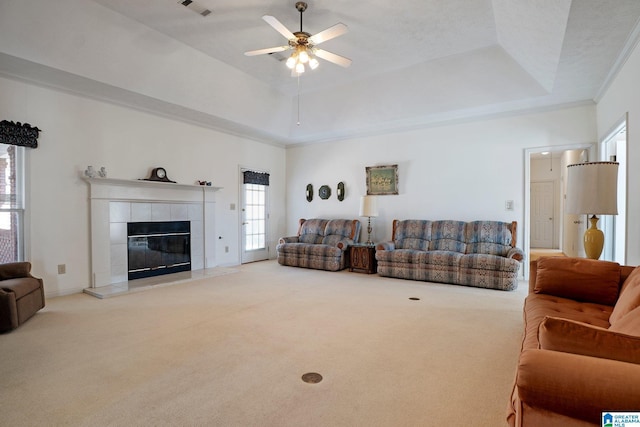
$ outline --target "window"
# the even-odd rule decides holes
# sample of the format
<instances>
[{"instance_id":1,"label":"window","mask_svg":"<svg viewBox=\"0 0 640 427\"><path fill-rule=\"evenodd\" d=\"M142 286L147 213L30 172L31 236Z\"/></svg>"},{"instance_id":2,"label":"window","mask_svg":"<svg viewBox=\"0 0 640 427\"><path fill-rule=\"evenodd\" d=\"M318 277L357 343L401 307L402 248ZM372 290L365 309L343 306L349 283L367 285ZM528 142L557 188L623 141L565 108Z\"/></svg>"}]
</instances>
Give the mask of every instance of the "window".
<instances>
[{"instance_id":1,"label":"window","mask_svg":"<svg viewBox=\"0 0 640 427\"><path fill-rule=\"evenodd\" d=\"M20 261L24 259L23 240L24 198L24 147L5 144L0 144L0 263Z\"/></svg>"}]
</instances>

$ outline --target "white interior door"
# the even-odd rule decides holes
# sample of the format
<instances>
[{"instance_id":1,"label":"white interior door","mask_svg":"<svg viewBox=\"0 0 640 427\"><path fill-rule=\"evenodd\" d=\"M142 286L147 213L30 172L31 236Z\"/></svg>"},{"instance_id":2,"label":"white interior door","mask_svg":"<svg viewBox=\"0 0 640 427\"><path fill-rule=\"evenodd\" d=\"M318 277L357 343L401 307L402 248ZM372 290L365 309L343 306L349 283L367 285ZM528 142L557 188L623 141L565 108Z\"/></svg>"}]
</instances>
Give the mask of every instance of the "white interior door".
<instances>
[{"instance_id":1,"label":"white interior door","mask_svg":"<svg viewBox=\"0 0 640 427\"><path fill-rule=\"evenodd\" d=\"M531 197L531 247L536 248L553 248L554 226L554 184L551 180L547 182L531 182Z\"/></svg>"},{"instance_id":2,"label":"white interior door","mask_svg":"<svg viewBox=\"0 0 640 427\"><path fill-rule=\"evenodd\" d=\"M267 204L268 198L268 185L248 184L242 183L241 188L241 262L245 263L269 259L269 255L267 233L268 228L267 224L268 220Z\"/></svg>"}]
</instances>

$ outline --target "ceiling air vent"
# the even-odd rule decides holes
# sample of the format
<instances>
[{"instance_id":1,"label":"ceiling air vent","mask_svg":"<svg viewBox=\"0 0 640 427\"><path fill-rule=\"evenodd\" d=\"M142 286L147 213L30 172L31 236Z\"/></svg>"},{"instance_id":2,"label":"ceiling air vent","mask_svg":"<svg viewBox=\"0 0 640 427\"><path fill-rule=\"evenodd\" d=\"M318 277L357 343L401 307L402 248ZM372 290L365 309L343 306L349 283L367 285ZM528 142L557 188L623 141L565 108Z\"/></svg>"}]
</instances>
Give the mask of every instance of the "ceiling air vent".
<instances>
[{"instance_id":1,"label":"ceiling air vent","mask_svg":"<svg viewBox=\"0 0 640 427\"><path fill-rule=\"evenodd\" d=\"M192 0L179 0L178 3L199 14L204 17L205 17L212 13L212 11L201 5L199 3Z\"/></svg>"}]
</instances>

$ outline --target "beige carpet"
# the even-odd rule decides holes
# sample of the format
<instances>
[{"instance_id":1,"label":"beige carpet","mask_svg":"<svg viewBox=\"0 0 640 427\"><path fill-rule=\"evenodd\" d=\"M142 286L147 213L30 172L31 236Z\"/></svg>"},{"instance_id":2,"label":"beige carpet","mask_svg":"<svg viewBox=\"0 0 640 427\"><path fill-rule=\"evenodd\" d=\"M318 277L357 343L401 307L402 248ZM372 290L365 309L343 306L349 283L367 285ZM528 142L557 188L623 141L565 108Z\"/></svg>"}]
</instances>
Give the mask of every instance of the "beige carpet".
<instances>
[{"instance_id":1,"label":"beige carpet","mask_svg":"<svg viewBox=\"0 0 640 427\"><path fill-rule=\"evenodd\" d=\"M498 426L505 425L505 414L520 345L522 301L526 291L526 283L509 292L391 279L345 271L335 273L288 267L269 261L240 266L236 273L101 300L84 294L49 299L46 308L17 330L0 336L0 425L138 426ZM307 372L318 372L325 378L318 384L305 384L300 377Z\"/></svg>"}]
</instances>

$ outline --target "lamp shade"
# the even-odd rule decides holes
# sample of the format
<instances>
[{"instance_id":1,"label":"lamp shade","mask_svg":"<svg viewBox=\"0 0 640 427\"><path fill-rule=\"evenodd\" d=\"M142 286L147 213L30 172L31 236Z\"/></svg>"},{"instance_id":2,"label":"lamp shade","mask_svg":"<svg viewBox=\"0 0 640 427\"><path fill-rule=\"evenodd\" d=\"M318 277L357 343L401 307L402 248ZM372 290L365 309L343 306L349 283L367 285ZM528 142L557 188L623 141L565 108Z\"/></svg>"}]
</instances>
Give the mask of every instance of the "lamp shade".
<instances>
[{"instance_id":1,"label":"lamp shade","mask_svg":"<svg viewBox=\"0 0 640 427\"><path fill-rule=\"evenodd\" d=\"M591 162L567 165L567 187L565 213L572 214L613 215L618 214L617 207L617 186L618 162Z\"/></svg>"},{"instance_id":2,"label":"lamp shade","mask_svg":"<svg viewBox=\"0 0 640 427\"><path fill-rule=\"evenodd\" d=\"M364 217L377 217L378 215L377 198L374 196L362 196L360 202L360 207L359 216Z\"/></svg>"}]
</instances>

